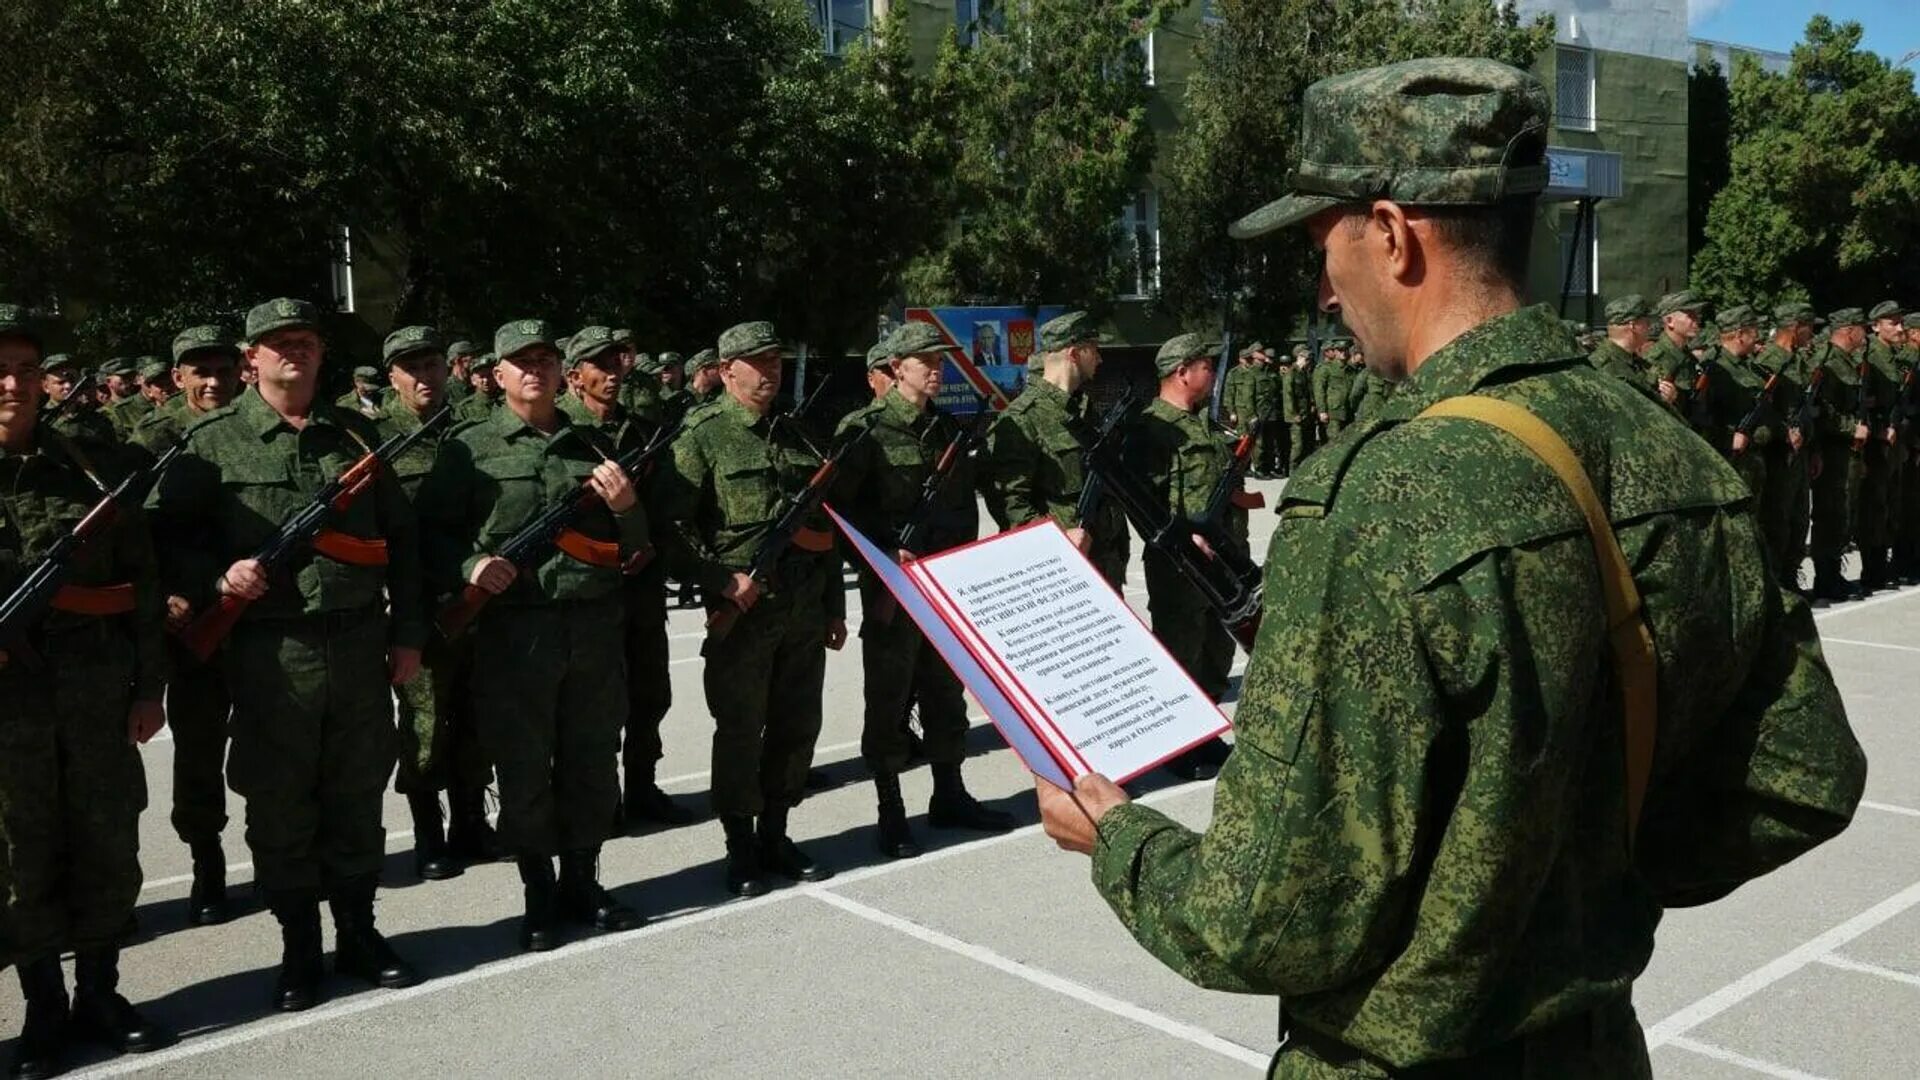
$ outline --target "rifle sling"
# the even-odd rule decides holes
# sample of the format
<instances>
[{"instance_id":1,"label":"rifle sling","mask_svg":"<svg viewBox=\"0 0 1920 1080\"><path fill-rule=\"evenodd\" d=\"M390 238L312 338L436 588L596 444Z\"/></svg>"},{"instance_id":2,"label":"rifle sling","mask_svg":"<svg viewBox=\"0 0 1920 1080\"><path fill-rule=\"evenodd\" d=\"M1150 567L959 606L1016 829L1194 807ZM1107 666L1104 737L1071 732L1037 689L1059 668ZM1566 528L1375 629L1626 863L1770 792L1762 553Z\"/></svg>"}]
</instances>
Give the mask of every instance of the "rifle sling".
<instances>
[{"instance_id":1,"label":"rifle sling","mask_svg":"<svg viewBox=\"0 0 1920 1080\"><path fill-rule=\"evenodd\" d=\"M323 529L314 535L311 545L316 552L331 559L348 565L368 567L387 565L389 560L387 545L385 539L366 539L354 536L332 529Z\"/></svg>"},{"instance_id":2,"label":"rifle sling","mask_svg":"<svg viewBox=\"0 0 1920 1080\"><path fill-rule=\"evenodd\" d=\"M622 569L624 564L618 543L593 539L570 527L561 530L556 536L554 542L556 548L569 557L584 564L605 569Z\"/></svg>"},{"instance_id":3,"label":"rifle sling","mask_svg":"<svg viewBox=\"0 0 1920 1080\"><path fill-rule=\"evenodd\" d=\"M91 587L68 584L59 587L50 603L52 609L76 615L103 617L127 614L135 610L135 591L131 582L114 585Z\"/></svg>"}]
</instances>

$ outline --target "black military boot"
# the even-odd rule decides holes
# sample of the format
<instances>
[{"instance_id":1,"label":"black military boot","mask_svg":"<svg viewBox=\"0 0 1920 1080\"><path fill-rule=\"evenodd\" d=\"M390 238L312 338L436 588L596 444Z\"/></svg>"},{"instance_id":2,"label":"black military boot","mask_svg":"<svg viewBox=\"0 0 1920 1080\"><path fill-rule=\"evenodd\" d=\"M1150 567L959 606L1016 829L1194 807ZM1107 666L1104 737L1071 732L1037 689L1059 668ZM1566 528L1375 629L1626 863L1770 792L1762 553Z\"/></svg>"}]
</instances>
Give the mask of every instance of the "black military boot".
<instances>
[{"instance_id":1,"label":"black military boot","mask_svg":"<svg viewBox=\"0 0 1920 1080\"><path fill-rule=\"evenodd\" d=\"M318 1002L318 990L323 971L322 947L317 893L313 890L277 890L269 894L269 906L282 929L283 956L274 991L273 1007L278 1011L293 1012L309 1009Z\"/></svg>"},{"instance_id":2,"label":"black military boot","mask_svg":"<svg viewBox=\"0 0 1920 1080\"><path fill-rule=\"evenodd\" d=\"M692 823L697 818L694 813L676 803L658 785L651 769L644 770L629 770L623 801L623 814L626 825L631 828L643 823L652 823L670 826L680 826Z\"/></svg>"},{"instance_id":3,"label":"black military boot","mask_svg":"<svg viewBox=\"0 0 1920 1080\"><path fill-rule=\"evenodd\" d=\"M1839 557L1814 559L1814 580L1809 598L1816 603L1827 603L1849 600L1852 595L1849 585L1842 576Z\"/></svg>"},{"instance_id":4,"label":"black military boot","mask_svg":"<svg viewBox=\"0 0 1920 1080\"><path fill-rule=\"evenodd\" d=\"M349 975L383 988L403 988L417 984L421 978L413 967L397 955L375 926L374 905L377 877L368 875L336 883L329 900L336 932L335 972Z\"/></svg>"},{"instance_id":5,"label":"black military boot","mask_svg":"<svg viewBox=\"0 0 1920 1080\"><path fill-rule=\"evenodd\" d=\"M496 832L487 821L484 798L484 788L456 786L449 791L450 819L447 850L450 855L468 865L500 861L508 857L501 847Z\"/></svg>"},{"instance_id":6,"label":"black military boot","mask_svg":"<svg viewBox=\"0 0 1920 1080\"><path fill-rule=\"evenodd\" d=\"M725 879L727 890L736 896L749 897L763 895L769 890L761 872L758 847L754 833L754 821L751 815L737 814L723 814L721 818L727 853Z\"/></svg>"},{"instance_id":7,"label":"black military boot","mask_svg":"<svg viewBox=\"0 0 1920 1080\"><path fill-rule=\"evenodd\" d=\"M598 866L599 850L595 848L563 852L560 858L559 909L562 917L603 931L616 932L637 929L645 921L631 908L614 898L598 881Z\"/></svg>"},{"instance_id":8,"label":"black military boot","mask_svg":"<svg viewBox=\"0 0 1920 1080\"><path fill-rule=\"evenodd\" d=\"M758 820L757 835L761 863L770 871L788 879L804 883L823 881L833 876L832 870L817 863L805 854L787 835L788 808L767 808Z\"/></svg>"},{"instance_id":9,"label":"black military boot","mask_svg":"<svg viewBox=\"0 0 1920 1080\"><path fill-rule=\"evenodd\" d=\"M933 828L950 829L967 829L991 832L1005 832L1015 827L1015 819L1009 814L982 805L969 793L964 784L959 763L936 763L931 766L934 780L934 790L929 803L929 823Z\"/></svg>"},{"instance_id":10,"label":"black military boot","mask_svg":"<svg viewBox=\"0 0 1920 1080\"><path fill-rule=\"evenodd\" d=\"M908 825L898 774L887 772L875 772L874 779L878 808L878 848L883 855L895 859L913 858L923 853Z\"/></svg>"},{"instance_id":11,"label":"black military boot","mask_svg":"<svg viewBox=\"0 0 1920 1080\"><path fill-rule=\"evenodd\" d=\"M119 950L110 948L77 953L75 984L70 1027L72 1037L123 1053L146 1053L172 1044L175 1040L173 1033L148 1020L123 996L117 992Z\"/></svg>"},{"instance_id":12,"label":"black military boot","mask_svg":"<svg viewBox=\"0 0 1920 1080\"><path fill-rule=\"evenodd\" d=\"M1862 549L1862 571L1859 583L1861 596L1871 595L1874 591L1889 587L1892 583L1889 571L1889 563L1887 551L1881 548Z\"/></svg>"},{"instance_id":13,"label":"black military boot","mask_svg":"<svg viewBox=\"0 0 1920 1080\"><path fill-rule=\"evenodd\" d=\"M525 912L520 929L519 940L522 950L533 952L551 951L560 943L557 921L558 891L552 859L544 856L522 856L516 860L520 876L524 886Z\"/></svg>"},{"instance_id":14,"label":"black military boot","mask_svg":"<svg viewBox=\"0 0 1920 1080\"><path fill-rule=\"evenodd\" d=\"M21 965L16 972L26 1006L24 1021L9 1071L10 1080L39 1080L57 1075L65 1069L65 1054L68 1044L69 1003L59 958L55 954Z\"/></svg>"},{"instance_id":15,"label":"black military boot","mask_svg":"<svg viewBox=\"0 0 1920 1080\"><path fill-rule=\"evenodd\" d=\"M443 832L441 809L438 793L433 791L408 792L407 799L413 822L415 847L414 864L417 877L429 881L444 880L460 876L466 867L452 855Z\"/></svg>"},{"instance_id":16,"label":"black military boot","mask_svg":"<svg viewBox=\"0 0 1920 1080\"><path fill-rule=\"evenodd\" d=\"M193 878L188 901L188 920L190 925L201 927L222 924L232 917L227 895L225 858L221 844L217 839L191 844L192 870Z\"/></svg>"}]
</instances>

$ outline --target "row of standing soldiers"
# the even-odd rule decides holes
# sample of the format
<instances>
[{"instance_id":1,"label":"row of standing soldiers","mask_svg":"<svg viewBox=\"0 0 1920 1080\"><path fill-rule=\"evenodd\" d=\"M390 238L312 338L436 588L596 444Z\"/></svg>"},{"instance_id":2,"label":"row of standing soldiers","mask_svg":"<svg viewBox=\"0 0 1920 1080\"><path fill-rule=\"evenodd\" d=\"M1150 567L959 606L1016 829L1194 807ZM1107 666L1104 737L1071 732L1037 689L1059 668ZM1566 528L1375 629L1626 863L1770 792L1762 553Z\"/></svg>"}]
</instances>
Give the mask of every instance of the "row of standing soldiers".
<instances>
[{"instance_id":1,"label":"row of standing soldiers","mask_svg":"<svg viewBox=\"0 0 1920 1080\"><path fill-rule=\"evenodd\" d=\"M1920 357L1920 317L1893 301L1833 311L1822 320L1807 303L1785 302L1766 312L1738 303L1715 312L1705 300L1684 289L1649 305L1639 296L1620 297L1608 305L1606 336L1591 355L1594 366L1617 375L1672 410L1727 458L1753 494L1773 565L1784 586L1806 592L1816 603L1846 600L1902 582L1920 581L1920 430L1920 389L1915 386ZM1860 553L1861 573L1856 583L1842 577L1841 560L1850 545ZM1815 572L1810 590L1804 590L1799 569L1810 553Z\"/></svg>"},{"instance_id":2,"label":"row of standing soldiers","mask_svg":"<svg viewBox=\"0 0 1920 1080\"><path fill-rule=\"evenodd\" d=\"M1286 476L1307 455L1351 424L1365 420L1391 393L1392 384L1367 369L1360 344L1350 339L1333 337L1322 346L1317 362L1306 344L1294 346L1290 361L1257 340L1244 347L1221 381L1219 417L1230 428L1255 433L1253 475L1259 478Z\"/></svg>"},{"instance_id":3,"label":"row of standing soldiers","mask_svg":"<svg viewBox=\"0 0 1920 1080\"><path fill-rule=\"evenodd\" d=\"M188 920L199 926L227 920L224 784L242 797L257 886L282 929L274 1008L301 1011L321 999L323 906L332 912L335 971L389 988L420 979L375 926L384 790L391 779L414 812L416 872L435 880L497 857L515 861L524 888L523 949L553 949L567 924L622 931L642 920L599 883L599 848L624 827L691 820L655 782L661 722L671 705L666 633L667 576L699 586L709 610L703 685L713 728L711 802L726 835L725 886L737 896L764 893L768 875L813 882L831 874L789 838L788 815L803 797L821 720L825 655L847 641L841 554L814 489L826 475L835 507L904 560L975 539L979 495L1000 528L1054 519L1118 588L1128 565L1128 527L1116 507L1084 500L1080 427L1100 353L1096 321L1076 311L1042 327L1040 372L931 500L926 480L963 425L934 406L950 341L926 324L908 322L868 355L874 398L828 435L777 409L783 346L767 322L741 323L691 361L639 362L629 334L591 326L563 339L542 319L501 325L485 357L448 348L430 327L403 327L386 338L387 389L361 384L336 402L317 394L326 348L312 304L280 298L251 309L240 344L218 326L191 327L175 339L167 395L127 424L84 395L72 362L45 355L36 321L9 304L0 315L0 596L129 477L137 497L64 565L65 583L43 614L0 642L0 895L0 961L16 965L28 1008L11 1075L52 1076L74 1038L137 1053L172 1041L117 992L119 955L141 887L137 825L147 797L139 746L171 724L175 752L173 825L194 856ZM895 859L918 854L898 776L919 755L933 771L930 826L1002 832L1013 819L973 799L960 776L969 725L959 682L870 579L861 581L865 762L875 779L879 850ZM1161 397L1131 420L1128 458L1178 514L1194 515L1233 463L1226 434L1204 417L1215 376L1210 344L1185 334L1160 351ZM1144 563L1155 630L1215 700L1225 695L1233 645L1198 593L1149 550ZM1173 764L1185 776L1211 775L1227 752L1217 740ZM229 609L239 614L215 649L199 631ZM296 544L279 543L319 497L320 513ZM65 949L78 957L71 1002L58 958ZM571 508L556 528L528 537L556 505ZM497 784L499 819L489 823L482 792ZM770 548L769 538L797 506L804 516ZM365 478L343 498L336 480ZM1244 504L1231 510L1244 543ZM456 608L472 622L449 633Z\"/></svg>"}]
</instances>

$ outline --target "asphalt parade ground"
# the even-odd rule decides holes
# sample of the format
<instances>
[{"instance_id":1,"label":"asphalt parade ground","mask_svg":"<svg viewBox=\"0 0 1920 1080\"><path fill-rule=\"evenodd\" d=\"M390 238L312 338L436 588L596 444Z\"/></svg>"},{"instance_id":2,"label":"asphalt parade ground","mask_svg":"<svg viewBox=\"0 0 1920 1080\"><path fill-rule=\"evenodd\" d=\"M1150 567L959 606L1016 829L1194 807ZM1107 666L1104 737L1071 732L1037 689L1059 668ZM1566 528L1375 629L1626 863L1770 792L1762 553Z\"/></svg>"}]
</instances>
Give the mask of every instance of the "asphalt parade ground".
<instances>
[{"instance_id":1,"label":"asphalt parade ground","mask_svg":"<svg viewBox=\"0 0 1920 1080\"><path fill-rule=\"evenodd\" d=\"M910 814L927 854L891 862L874 851L872 791L859 760L860 674L857 639L827 662L826 721L815 762L842 786L813 795L791 815L795 838L839 873L829 881L735 901L721 887L722 834L716 821L613 840L602 853L602 881L651 920L637 932L576 938L554 953L519 954L515 942L521 888L511 863L478 867L451 881L421 884L412 875L410 824L403 800L388 796L389 858L377 910L381 927L428 978L407 991L374 990L330 976L319 1008L287 1016L266 1010L280 949L276 924L256 903L225 927L187 928L188 855L167 824L172 744L163 737L145 749L151 804L142 821L141 940L124 955L122 992L184 1036L174 1048L142 1057L77 1056L73 1075L183 1077L555 1076L1034 1077L1092 1070L1132 1077L1259 1077L1277 1041L1274 1000L1200 991L1162 968L1130 940L1089 886L1086 859L1060 852L1038 831L1029 777L991 728L976 718L967 777L977 796L1018 816L1024 827L1002 836L930 832L923 817L931 781L922 767L904 778ZM1916 1077L1920 1068L1920 723L1914 690L1920 665L1920 587L1818 612L1827 654L1871 763L1865 804L1842 837L1707 908L1669 912L1635 999L1660 1077ZM711 724L702 704L696 613L672 613L674 708L666 723L663 787L704 812ZM1210 814L1211 785L1155 776L1139 785L1146 800L1198 827ZM239 798L230 795L226 846L238 897L251 897ZM13 978L0 979L0 1059L9 1058L23 1009ZM1256 512L1254 552L1263 552L1274 517ZM1129 599L1144 611L1137 545ZM1257 483L1273 501L1279 482Z\"/></svg>"}]
</instances>

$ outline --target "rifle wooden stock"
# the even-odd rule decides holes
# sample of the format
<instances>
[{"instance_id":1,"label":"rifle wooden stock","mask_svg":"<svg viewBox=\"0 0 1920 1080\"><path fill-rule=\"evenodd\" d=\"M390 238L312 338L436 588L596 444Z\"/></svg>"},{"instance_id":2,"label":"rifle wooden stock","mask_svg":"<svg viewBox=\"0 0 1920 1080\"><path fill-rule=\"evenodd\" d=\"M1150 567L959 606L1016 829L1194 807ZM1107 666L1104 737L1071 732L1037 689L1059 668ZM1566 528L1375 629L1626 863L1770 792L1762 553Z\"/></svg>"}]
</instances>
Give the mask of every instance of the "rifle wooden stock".
<instances>
[{"instance_id":1,"label":"rifle wooden stock","mask_svg":"<svg viewBox=\"0 0 1920 1080\"><path fill-rule=\"evenodd\" d=\"M250 605L250 601L237 596L223 594L180 635L180 641L195 658L203 662L209 659L220 644L228 635Z\"/></svg>"},{"instance_id":2,"label":"rifle wooden stock","mask_svg":"<svg viewBox=\"0 0 1920 1080\"><path fill-rule=\"evenodd\" d=\"M436 616L436 624L445 638L450 640L458 636L474 619L490 600L494 594L476 584L463 585L461 593L443 605Z\"/></svg>"}]
</instances>

